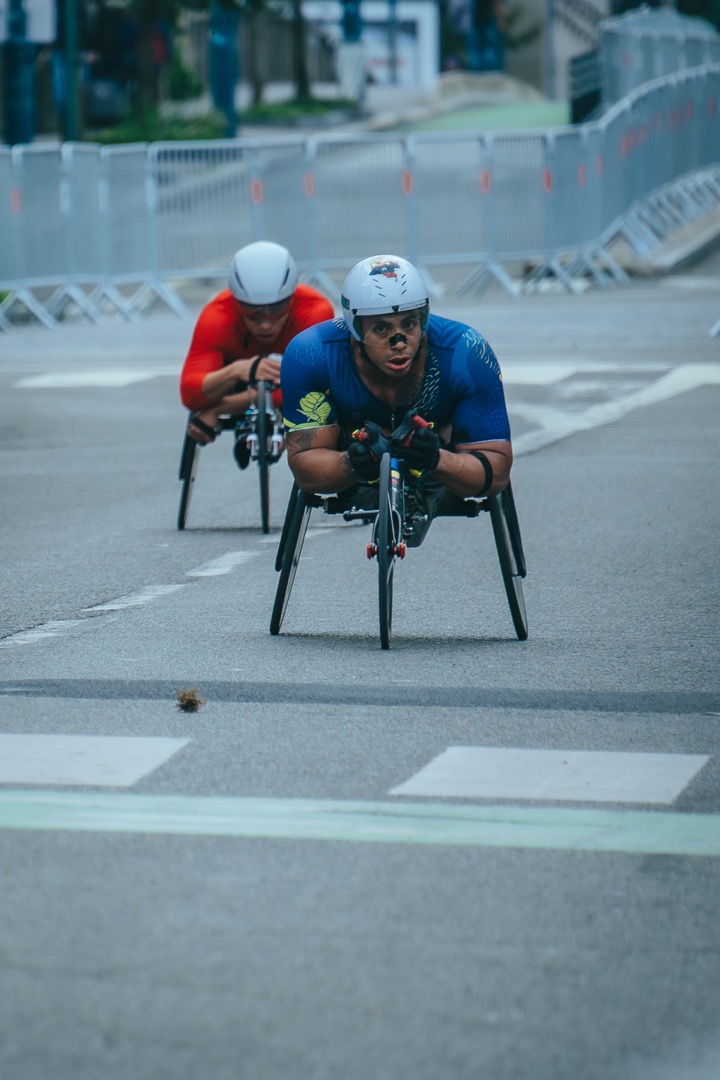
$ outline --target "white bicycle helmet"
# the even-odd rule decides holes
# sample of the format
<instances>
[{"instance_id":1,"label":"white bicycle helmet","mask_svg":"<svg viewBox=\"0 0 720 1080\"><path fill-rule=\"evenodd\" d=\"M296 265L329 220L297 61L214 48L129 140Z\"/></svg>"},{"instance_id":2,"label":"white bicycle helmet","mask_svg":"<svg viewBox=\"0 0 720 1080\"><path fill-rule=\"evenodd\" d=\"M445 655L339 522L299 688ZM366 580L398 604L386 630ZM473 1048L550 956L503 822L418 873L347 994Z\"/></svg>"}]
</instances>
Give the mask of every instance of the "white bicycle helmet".
<instances>
[{"instance_id":1,"label":"white bicycle helmet","mask_svg":"<svg viewBox=\"0 0 720 1080\"><path fill-rule=\"evenodd\" d=\"M270 306L286 300L293 294L298 284L298 272L295 260L285 247L271 241L259 241L247 245L239 250L234 256L229 270L228 283L230 290L238 301L249 306Z\"/></svg>"},{"instance_id":2,"label":"white bicycle helmet","mask_svg":"<svg viewBox=\"0 0 720 1080\"><path fill-rule=\"evenodd\" d=\"M345 321L353 337L358 341L362 340L357 320L358 316L392 314L420 308L423 334L426 328L429 311L429 300L427 288L418 270L404 258L392 255L379 255L367 258L356 264L347 275L342 289L341 304Z\"/></svg>"}]
</instances>

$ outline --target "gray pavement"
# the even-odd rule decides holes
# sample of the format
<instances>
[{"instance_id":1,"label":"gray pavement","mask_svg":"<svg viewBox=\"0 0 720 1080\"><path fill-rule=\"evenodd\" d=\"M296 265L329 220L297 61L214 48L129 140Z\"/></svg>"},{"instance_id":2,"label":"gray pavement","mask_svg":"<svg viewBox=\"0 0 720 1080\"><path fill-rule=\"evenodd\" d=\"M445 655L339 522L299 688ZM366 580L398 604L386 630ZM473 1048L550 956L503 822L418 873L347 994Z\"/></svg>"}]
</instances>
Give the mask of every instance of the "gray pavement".
<instances>
[{"instance_id":1,"label":"gray pavement","mask_svg":"<svg viewBox=\"0 0 720 1080\"><path fill-rule=\"evenodd\" d=\"M0 703L3 734L183 739L188 743L126 789L89 783L0 783L0 813L15 812L15 827L0 827L0 1074L4 1080L307 1080L438 1080L715 1080L717 1062L719 857L662 847L608 851L581 839L577 802L556 799L400 798L389 793L451 747L523 749L701 756L708 761L668 805L590 802L596 844L643 812L647 836L706 814L711 835L720 840L717 536L720 343L708 337L720 296L717 255L683 274L574 297L552 292L515 301L491 292L481 302L442 300L435 309L478 325L495 347L503 365L517 456L513 479L528 560L529 641L514 640L487 522L441 521L398 569L393 649L378 649L374 567L364 558L365 529L314 518L281 636L268 635L275 545L290 482L285 461L273 468L273 536L260 534L256 476L237 473L223 439L203 454L188 530L174 530L182 418L176 380L193 323L159 310L143 323L18 328L0 339L0 461L10 513L0 524ZM238 824L248 799L264 800L293 823L334 799L347 808L340 834L325 841L250 832L217 835L220 803ZM457 816L443 843L389 842L388 808L427 813L430 826L451 808ZM77 798L75 823L37 826L19 796ZM462 845L453 830L483 810L502 815L502 841ZM177 711L175 690L195 686L207 701L196 715ZM526 810L550 839L519 842L511 836ZM373 813L379 825L373 842L358 842L351 825ZM155 832L170 807L179 832Z\"/></svg>"}]
</instances>

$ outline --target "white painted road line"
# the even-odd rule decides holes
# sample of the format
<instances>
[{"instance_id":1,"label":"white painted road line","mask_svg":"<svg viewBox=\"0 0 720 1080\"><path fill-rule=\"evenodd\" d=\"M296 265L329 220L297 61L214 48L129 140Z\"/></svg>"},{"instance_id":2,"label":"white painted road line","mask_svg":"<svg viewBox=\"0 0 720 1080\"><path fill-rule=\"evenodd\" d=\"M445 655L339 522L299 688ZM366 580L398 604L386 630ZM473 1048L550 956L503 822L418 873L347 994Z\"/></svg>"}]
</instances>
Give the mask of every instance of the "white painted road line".
<instances>
[{"instance_id":1,"label":"white painted road line","mask_svg":"<svg viewBox=\"0 0 720 1080\"><path fill-rule=\"evenodd\" d=\"M561 414L557 409L548 410L548 423L539 431L531 431L513 440L513 449L515 456L533 452L580 432L587 431L618 420L636 409L664 401L683 393L708 385L720 385L720 363L688 364L675 368L650 385L621 398L595 405L582 412L570 412Z\"/></svg>"},{"instance_id":2,"label":"white painted road line","mask_svg":"<svg viewBox=\"0 0 720 1080\"><path fill-rule=\"evenodd\" d=\"M87 607L81 610L88 612L117 611L133 607L140 607L150 603L158 598L188 587L188 585L183 583L150 586L135 593L129 594L104 603Z\"/></svg>"},{"instance_id":3,"label":"white painted road line","mask_svg":"<svg viewBox=\"0 0 720 1080\"><path fill-rule=\"evenodd\" d=\"M160 376L172 374L178 376L178 368L159 367L161 368L137 369L111 368L65 372L49 372L26 377L16 381L12 386L19 389L73 389L85 387L118 388L144 381Z\"/></svg>"},{"instance_id":4,"label":"white painted road line","mask_svg":"<svg viewBox=\"0 0 720 1080\"><path fill-rule=\"evenodd\" d=\"M249 561L259 553L255 551L231 551L209 562L187 572L186 577L200 577L221 576L229 573L237 567Z\"/></svg>"},{"instance_id":5,"label":"white painted road line","mask_svg":"<svg viewBox=\"0 0 720 1080\"><path fill-rule=\"evenodd\" d=\"M66 630L85 623L86 619L52 620L33 628L9 636L0 641L0 648L33 644L41 640L56 637Z\"/></svg>"},{"instance_id":6,"label":"white painted road line","mask_svg":"<svg viewBox=\"0 0 720 1080\"><path fill-rule=\"evenodd\" d=\"M575 360L562 360L540 357L536 357L531 360L504 359L501 363L503 382L507 384L529 386L549 386L565 380L576 374L602 373L623 374L630 372L644 375L650 373L654 376L658 371L667 372L671 365L651 362L644 364L622 364L618 362L592 361L579 357ZM612 379L604 384L612 386Z\"/></svg>"},{"instance_id":7,"label":"white painted road line","mask_svg":"<svg viewBox=\"0 0 720 1080\"><path fill-rule=\"evenodd\" d=\"M156 769L191 740L185 739L157 737L0 734L0 784L13 784L129 787Z\"/></svg>"},{"instance_id":8,"label":"white painted road line","mask_svg":"<svg viewBox=\"0 0 720 1080\"><path fill-rule=\"evenodd\" d=\"M455 746L447 749L406 782L391 789L388 794L426 797L483 798L515 800L671 804L710 758L706 755L698 755L519 749Z\"/></svg>"},{"instance_id":9,"label":"white painted road line","mask_svg":"<svg viewBox=\"0 0 720 1080\"><path fill-rule=\"evenodd\" d=\"M97 614L105 612L115 612L147 605L158 599L189 587L189 582L149 586L134 593L129 594L98 604L83 608L82 611L89 614ZM87 619L56 620L9 636L0 641L0 649L22 645L33 644L44 639L53 638L68 630L87 624ZM259 553L255 551L234 551L226 554L187 572L186 576L191 578L217 576L229 573L238 566L244 564Z\"/></svg>"},{"instance_id":10,"label":"white painted road line","mask_svg":"<svg viewBox=\"0 0 720 1080\"><path fill-rule=\"evenodd\" d=\"M71 831L110 833L222 836L226 837L436 845L720 857L720 816L656 811L516 807L358 801L136 795L132 794L0 791L0 828L20 830Z\"/></svg>"}]
</instances>

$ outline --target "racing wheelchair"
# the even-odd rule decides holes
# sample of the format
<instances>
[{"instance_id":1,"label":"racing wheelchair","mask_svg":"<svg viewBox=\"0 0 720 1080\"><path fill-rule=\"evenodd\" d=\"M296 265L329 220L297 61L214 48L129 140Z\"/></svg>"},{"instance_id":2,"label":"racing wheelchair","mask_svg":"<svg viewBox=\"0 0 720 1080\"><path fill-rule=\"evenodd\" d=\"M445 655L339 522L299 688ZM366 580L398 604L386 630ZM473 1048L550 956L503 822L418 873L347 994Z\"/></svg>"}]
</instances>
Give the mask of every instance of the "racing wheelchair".
<instances>
[{"instance_id":1,"label":"racing wheelchair","mask_svg":"<svg viewBox=\"0 0 720 1080\"><path fill-rule=\"evenodd\" d=\"M394 571L396 560L405 558L408 547L419 546L432 520L417 495L417 489L403 463L386 452L381 458L379 481L377 487L377 509L368 509L361 506L344 507L342 497L311 494L303 491L294 482L289 499L275 562L275 569L280 574L271 618L270 633L276 635L280 632L296 573L311 513L317 507L329 514L340 513L346 521L358 520L372 525L371 539L367 546L367 558L377 560L379 628L381 648L389 650L391 637ZM489 513L511 616L518 639L525 640L529 634L522 582L526 574L526 565L512 488L509 483L499 495L475 499L457 500L458 508L452 516L476 517L484 512Z\"/></svg>"},{"instance_id":2,"label":"racing wheelchair","mask_svg":"<svg viewBox=\"0 0 720 1080\"><path fill-rule=\"evenodd\" d=\"M225 431L233 431L236 448L249 454L249 460L257 462L259 474L261 524L264 535L270 532L269 515L269 467L280 459L284 446L284 437L282 415L274 405L272 399L273 383L261 380L254 384L257 391L257 399L242 416L220 416L215 429L216 436ZM179 477L182 485L177 520L177 530L183 530L186 525L192 493L197 473L200 447L186 430L180 458Z\"/></svg>"}]
</instances>

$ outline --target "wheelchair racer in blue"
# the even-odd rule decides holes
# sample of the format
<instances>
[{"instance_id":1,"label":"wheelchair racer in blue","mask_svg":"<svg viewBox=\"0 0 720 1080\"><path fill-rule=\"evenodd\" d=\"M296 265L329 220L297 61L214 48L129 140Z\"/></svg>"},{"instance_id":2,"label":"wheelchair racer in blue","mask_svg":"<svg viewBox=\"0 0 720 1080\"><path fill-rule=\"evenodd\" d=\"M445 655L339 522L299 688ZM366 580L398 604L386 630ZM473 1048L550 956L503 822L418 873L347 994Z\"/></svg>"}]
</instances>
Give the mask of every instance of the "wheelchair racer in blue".
<instances>
[{"instance_id":1,"label":"wheelchair racer in blue","mask_svg":"<svg viewBox=\"0 0 720 1080\"><path fill-rule=\"evenodd\" d=\"M320 495L337 494L345 508L376 508L380 458L387 450L404 463L414 480L410 486L421 513L412 516L427 523L407 544L418 546L434 516L469 516L464 500L499 494L508 483L512 461L512 445L499 364L488 342L468 325L430 314L426 287L419 270L401 256L383 255L363 259L349 272L342 289L343 317L318 324L298 334L285 349L281 370L288 462L299 488Z\"/></svg>"}]
</instances>

